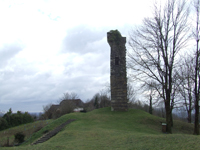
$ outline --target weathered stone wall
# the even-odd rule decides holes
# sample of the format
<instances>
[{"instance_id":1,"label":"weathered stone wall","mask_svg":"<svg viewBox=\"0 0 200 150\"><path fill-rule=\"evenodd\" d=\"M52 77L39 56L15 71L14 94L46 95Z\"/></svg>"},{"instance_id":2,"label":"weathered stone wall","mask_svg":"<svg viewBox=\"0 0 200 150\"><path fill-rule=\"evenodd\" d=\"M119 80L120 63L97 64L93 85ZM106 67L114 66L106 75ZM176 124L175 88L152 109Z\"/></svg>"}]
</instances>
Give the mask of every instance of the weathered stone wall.
<instances>
[{"instance_id":1,"label":"weathered stone wall","mask_svg":"<svg viewBox=\"0 0 200 150\"><path fill-rule=\"evenodd\" d=\"M128 110L127 97L127 85L126 66L126 49L125 45L126 41L126 37L122 37L118 30L112 30L111 31L107 33L107 40L111 48L110 63L110 73L111 93L111 110L114 111L126 111Z\"/></svg>"}]
</instances>

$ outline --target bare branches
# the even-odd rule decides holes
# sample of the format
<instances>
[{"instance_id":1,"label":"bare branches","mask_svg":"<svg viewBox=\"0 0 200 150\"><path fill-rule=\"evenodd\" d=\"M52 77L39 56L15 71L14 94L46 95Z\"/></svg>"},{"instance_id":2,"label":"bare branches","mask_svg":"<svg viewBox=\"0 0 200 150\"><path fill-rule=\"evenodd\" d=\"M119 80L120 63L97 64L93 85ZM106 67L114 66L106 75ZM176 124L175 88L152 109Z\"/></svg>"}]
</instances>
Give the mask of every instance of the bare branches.
<instances>
[{"instance_id":1,"label":"bare branches","mask_svg":"<svg viewBox=\"0 0 200 150\"><path fill-rule=\"evenodd\" d=\"M176 80L175 79L177 75L174 71L174 67L176 59L176 55L180 52L179 51L185 47L189 38L188 32L189 26L187 26L187 21L189 13L189 10L184 0L180 1L173 0L169 0L164 7L155 5L154 18L145 18L141 27L131 32L129 44L131 48L131 51L128 51L128 67L133 71L134 77L146 84L152 86L159 96L164 100L165 104L167 120L170 127L171 125L170 118L172 110L174 106L174 100L176 96L177 87L175 85ZM168 130L171 134L171 129L169 126ZM151 85L153 80L154 85L155 86Z\"/></svg>"},{"instance_id":2,"label":"bare branches","mask_svg":"<svg viewBox=\"0 0 200 150\"><path fill-rule=\"evenodd\" d=\"M200 4L199 0L195 0L194 3L195 1L195 6L194 6L196 10L196 18L197 16L196 23L196 32L195 36L196 42L196 47L195 64L195 75L194 79L195 85L194 92L195 90L195 118L194 129L194 133L195 135L199 135L199 100L200 92L199 94L200 86L200 77L199 73L200 71L199 64L200 66L199 61L200 63L199 56L200 54L199 49L199 10Z\"/></svg>"},{"instance_id":3,"label":"bare branches","mask_svg":"<svg viewBox=\"0 0 200 150\"><path fill-rule=\"evenodd\" d=\"M63 97L61 98L60 99L58 102L59 103L64 100L70 100L79 99L79 97L77 93L71 92L72 93L65 92L67 93L63 93Z\"/></svg>"}]
</instances>

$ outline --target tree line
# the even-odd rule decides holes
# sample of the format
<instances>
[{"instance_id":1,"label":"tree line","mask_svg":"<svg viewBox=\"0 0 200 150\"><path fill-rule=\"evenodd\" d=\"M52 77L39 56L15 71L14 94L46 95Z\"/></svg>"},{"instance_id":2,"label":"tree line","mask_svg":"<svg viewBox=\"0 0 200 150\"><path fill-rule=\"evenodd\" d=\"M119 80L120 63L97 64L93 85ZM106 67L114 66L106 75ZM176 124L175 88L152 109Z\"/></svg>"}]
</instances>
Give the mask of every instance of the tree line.
<instances>
[{"instance_id":1,"label":"tree line","mask_svg":"<svg viewBox=\"0 0 200 150\"><path fill-rule=\"evenodd\" d=\"M0 131L5 129L21 125L22 124L30 123L34 121L33 117L27 112L23 113L19 111L16 112L18 113L13 113L10 107L9 111L0 118Z\"/></svg>"}]
</instances>

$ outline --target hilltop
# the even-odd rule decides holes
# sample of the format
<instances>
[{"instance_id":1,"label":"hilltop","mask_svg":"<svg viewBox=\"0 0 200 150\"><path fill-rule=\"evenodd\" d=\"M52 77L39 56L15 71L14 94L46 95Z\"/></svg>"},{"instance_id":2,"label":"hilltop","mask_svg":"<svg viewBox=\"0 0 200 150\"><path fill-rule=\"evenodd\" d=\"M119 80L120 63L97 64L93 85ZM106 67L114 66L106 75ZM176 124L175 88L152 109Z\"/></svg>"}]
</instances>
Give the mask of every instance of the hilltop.
<instances>
[{"instance_id":1,"label":"hilltop","mask_svg":"<svg viewBox=\"0 0 200 150\"><path fill-rule=\"evenodd\" d=\"M134 109L130 109L126 112L111 112L109 108L102 108L86 113L73 113L65 115L53 121L48 125L41 130L34 134L31 139L24 144L18 147L13 147L16 149L49 149L114 149L154 149L198 149L200 145L199 144L200 137L192 135L193 125L179 121L174 121L173 134L166 134L161 132L161 122L165 122L165 119L154 116L147 113L141 110ZM47 141L41 144L30 146L30 142L31 143L40 137L45 130L51 130L57 126L67 121L69 119L77 119L68 125L60 132L55 136ZM13 149L11 148L3 148L6 149Z\"/></svg>"}]
</instances>

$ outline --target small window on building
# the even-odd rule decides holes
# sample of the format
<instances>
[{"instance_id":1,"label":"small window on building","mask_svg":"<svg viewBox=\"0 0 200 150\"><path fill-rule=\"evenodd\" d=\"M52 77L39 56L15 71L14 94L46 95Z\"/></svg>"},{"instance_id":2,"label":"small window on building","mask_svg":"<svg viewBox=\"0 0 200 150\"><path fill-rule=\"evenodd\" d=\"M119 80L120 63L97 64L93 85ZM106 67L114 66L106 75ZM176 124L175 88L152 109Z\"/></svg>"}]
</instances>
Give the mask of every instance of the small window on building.
<instances>
[{"instance_id":1,"label":"small window on building","mask_svg":"<svg viewBox=\"0 0 200 150\"><path fill-rule=\"evenodd\" d=\"M115 57L115 65L119 65L119 57Z\"/></svg>"}]
</instances>

